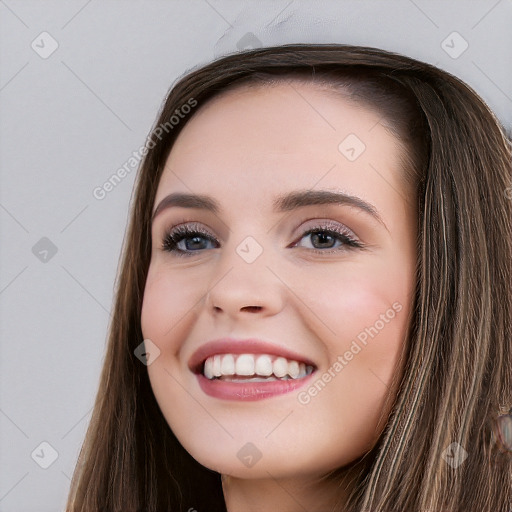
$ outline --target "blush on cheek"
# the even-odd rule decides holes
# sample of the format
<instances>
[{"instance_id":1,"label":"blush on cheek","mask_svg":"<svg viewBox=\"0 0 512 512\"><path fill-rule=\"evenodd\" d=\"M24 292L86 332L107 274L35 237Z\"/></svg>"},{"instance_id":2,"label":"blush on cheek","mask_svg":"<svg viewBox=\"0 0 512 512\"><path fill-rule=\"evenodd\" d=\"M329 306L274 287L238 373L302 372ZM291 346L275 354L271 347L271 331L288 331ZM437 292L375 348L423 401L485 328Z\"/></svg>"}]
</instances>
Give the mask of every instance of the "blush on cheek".
<instances>
[{"instance_id":1,"label":"blush on cheek","mask_svg":"<svg viewBox=\"0 0 512 512\"><path fill-rule=\"evenodd\" d=\"M337 346L339 355L348 350L357 353L354 357L364 364L374 361L388 361L392 358L403 341L405 327L407 320L405 308L401 305L404 299L375 283L365 282L359 282L359 285L328 297L325 302L329 309L324 309L322 318L327 325L332 325L336 335L333 346Z\"/></svg>"},{"instance_id":2,"label":"blush on cheek","mask_svg":"<svg viewBox=\"0 0 512 512\"><path fill-rule=\"evenodd\" d=\"M151 339L161 350L162 361L169 362L178 355L183 342L187 337L197 320L197 312L201 305L201 298L205 293L197 287L191 286L188 279L188 286L166 276L154 274L147 281L144 293L141 314L141 328L144 339Z\"/></svg>"},{"instance_id":3,"label":"blush on cheek","mask_svg":"<svg viewBox=\"0 0 512 512\"><path fill-rule=\"evenodd\" d=\"M379 319L379 315L386 312L392 306L393 302L397 300L388 289L383 289L382 285L374 280L366 279L355 282L341 283L337 283L331 293L325 296L323 303L323 311L327 312L333 326L342 325L351 326L352 331L354 328L364 329L368 324L372 324Z\"/></svg>"}]
</instances>

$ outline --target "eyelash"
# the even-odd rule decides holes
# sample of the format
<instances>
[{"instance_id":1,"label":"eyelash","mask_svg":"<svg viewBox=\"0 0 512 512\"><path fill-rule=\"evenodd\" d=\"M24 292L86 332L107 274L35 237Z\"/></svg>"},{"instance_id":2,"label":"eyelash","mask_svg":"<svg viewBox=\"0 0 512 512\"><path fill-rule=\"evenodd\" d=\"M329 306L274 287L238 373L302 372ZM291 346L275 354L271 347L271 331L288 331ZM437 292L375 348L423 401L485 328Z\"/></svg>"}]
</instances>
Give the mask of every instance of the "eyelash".
<instances>
[{"instance_id":1,"label":"eyelash","mask_svg":"<svg viewBox=\"0 0 512 512\"><path fill-rule=\"evenodd\" d=\"M198 235L212 242L218 242L213 236L198 225L193 224L191 225L181 225L171 230L164 235L163 242L161 248L165 252L173 253L177 256L182 257L186 257L205 249L200 249L195 251L185 250L177 248L178 243L187 238L191 238ZM341 251L347 251L355 249L361 249L365 247L363 243L355 239L336 224L326 222L305 231L302 235L299 240L309 235L314 234L323 233L333 237L343 243L341 247L330 249L309 249L309 250L322 255L335 253Z\"/></svg>"}]
</instances>

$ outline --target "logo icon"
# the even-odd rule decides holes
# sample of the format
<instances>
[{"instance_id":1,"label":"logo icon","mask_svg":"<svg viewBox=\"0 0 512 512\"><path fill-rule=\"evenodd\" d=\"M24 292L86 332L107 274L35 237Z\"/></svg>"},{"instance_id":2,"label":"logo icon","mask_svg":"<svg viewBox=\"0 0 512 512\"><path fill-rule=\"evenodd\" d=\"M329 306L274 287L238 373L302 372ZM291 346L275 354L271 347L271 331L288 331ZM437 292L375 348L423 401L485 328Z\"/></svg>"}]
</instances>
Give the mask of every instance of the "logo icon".
<instances>
[{"instance_id":1,"label":"logo icon","mask_svg":"<svg viewBox=\"0 0 512 512\"><path fill-rule=\"evenodd\" d=\"M468 453L461 445L456 442L453 442L446 448L442 455L442 456L446 463L453 467L455 469L459 467L466 459L468 457Z\"/></svg>"},{"instance_id":2,"label":"logo icon","mask_svg":"<svg viewBox=\"0 0 512 512\"><path fill-rule=\"evenodd\" d=\"M157 345L149 339L145 339L142 343L138 345L134 351L135 356L145 365L148 366L154 362L159 356L161 352Z\"/></svg>"},{"instance_id":3,"label":"logo icon","mask_svg":"<svg viewBox=\"0 0 512 512\"><path fill-rule=\"evenodd\" d=\"M57 49L59 45L57 41L47 32L43 31L32 41L31 46L34 51L43 59L49 58Z\"/></svg>"},{"instance_id":4,"label":"logo icon","mask_svg":"<svg viewBox=\"0 0 512 512\"><path fill-rule=\"evenodd\" d=\"M499 415L496 421L495 432L495 439L497 443L499 450L506 453L508 452L512 453L512 407L507 414Z\"/></svg>"},{"instance_id":5,"label":"logo icon","mask_svg":"<svg viewBox=\"0 0 512 512\"><path fill-rule=\"evenodd\" d=\"M254 33L249 32L242 36L237 43L237 47L239 51L247 49L254 49L262 47L262 42L256 37Z\"/></svg>"},{"instance_id":6,"label":"logo icon","mask_svg":"<svg viewBox=\"0 0 512 512\"><path fill-rule=\"evenodd\" d=\"M261 451L252 443L248 442L237 452L237 457L243 464L249 468L251 468L261 459L262 455Z\"/></svg>"},{"instance_id":7,"label":"logo icon","mask_svg":"<svg viewBox=\"0 0 512 512\"><path fill-rule=\"evenodd\" d=\"M464 39L460 33L456 31L454 31L447 36L441 43L441 48L453 59L457 59L466 51L469 46L468 42Z\"/></svg>"},{"instance_id":8,"label":"logo icon","mask_svg":"<svg viewBox=\"0 0 512 512\"><path fill-rule=\"evenodd\" d=\"M341 154L342 154L350 161L354 161L365 151L366 147L362 140L358 137L355 134L351 133L339 144L338 148Z\"/></svg>"},{"instance_id":9,"label":"logo icon","mask_svg":"<svg viewBox=\"0 0 512 512\"><path fill-rule=\"evenodd\" d=\"M52 241L46 237L42 237L32 248L32 252L41 262L46 263L56 254L58 249Z\"/></svg>"},{"instance_id":10,"label":"logo icon","mask_svg":"<svg viewBox=\"0 0 512 512\"><path fill-rule=\"evenodd\" d=\"M262 246L251 236L248 236L240 243L236 249L237 254L248 263L252 263L262 254L263 250Z\"/></svg>"},{"instance_id":11,"label":"logo icon","mask_svg":"<svg viewBox=\"0 0 512 512\"><path fill-rule=\"evenodd\" d=\"M44 441L35 448L31 454L31 458L43 469L47 469L58 459L58 453L48 442Z\"/></svg>"}]
</instances>

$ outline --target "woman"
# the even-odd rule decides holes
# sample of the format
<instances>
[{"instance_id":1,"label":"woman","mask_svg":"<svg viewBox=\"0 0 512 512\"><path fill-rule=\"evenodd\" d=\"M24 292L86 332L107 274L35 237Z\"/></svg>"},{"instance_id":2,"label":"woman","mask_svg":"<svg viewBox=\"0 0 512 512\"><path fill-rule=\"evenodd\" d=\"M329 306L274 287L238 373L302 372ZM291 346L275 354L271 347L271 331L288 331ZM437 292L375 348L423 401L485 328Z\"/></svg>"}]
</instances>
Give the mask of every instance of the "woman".
<instances>
[{"instance_id":1,"label":"woman","mask_svg":"<svg viewBox=\"0 0 512 512\"><path fill-rule=\"evenodd\" d=\"M512 258L511 149L500 124L482 100L459 79L430 65L379 49L339 45L295 45L255 50L228 56L187 74L171 90L149 137L138 177L119 277L107 354L93 415L73 478L67 511L275 510L286 511L508 511L512 505L511 453L495 440L496 420L512 406Z\"/></svg>"}]
</instances>

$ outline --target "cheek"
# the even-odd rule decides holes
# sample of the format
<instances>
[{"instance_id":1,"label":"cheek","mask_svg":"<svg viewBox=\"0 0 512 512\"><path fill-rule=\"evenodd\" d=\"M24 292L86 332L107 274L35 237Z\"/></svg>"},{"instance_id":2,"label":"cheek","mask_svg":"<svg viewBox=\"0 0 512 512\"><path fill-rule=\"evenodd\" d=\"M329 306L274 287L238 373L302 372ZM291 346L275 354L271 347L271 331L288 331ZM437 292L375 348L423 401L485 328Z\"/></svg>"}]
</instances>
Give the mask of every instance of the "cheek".
<instances>
[{"instance_id":1,"label":"cheek","mask_svg":"<svg viewBox=\"0 0 512 512\"><path fill-rule=\"evenodd\" d=\"M322 320L335 334L325 332L324 342L328 352L327 368L322 370L315 381L298 398L308 416L311 429L324 429L326 436L334 439L342 430L351 442L343 456L355 457L373 445L383 426L381 415L385 418L389 412L389 406L384 410L386 397L391 393L390 385L395 372L397 359L404 344L408 324L409 300L408 289L403 281L389 279L385 273L368 271L366 266L366 272L352 272L343 274L331 281L322 298Z\"/></svg>"},{"instance_id":2,"label":"cheek","mask_svg":"<svg viewBox=\"0 0 512 512\"><path fill-rule=\"evenodd\" d=\"M185 329L194 316L194 308L200 301L202 295L205 291L200 279L190 279L186 272L170 272L164 269L150 267L147 278L144 293L141 315L141 327L144 338L148 338L156 342L162 351L171 347L160 346L164 340L168 343L175 339L180 339L176 332ZM169 336L172 331L173 335Z\"/></svg>"},{"instance_id":3,"label":"cheek","mask_svg":"<svg viewBox=\"0 0 512 512\"><path fill-rule=\"evenodd\" d=\"M320 281L327 283L321 288L317 286L317 292L311 293L314 288L310 286L308 299L315 295L314 308L321 313L322 320L331 331L332 345L338 352L348 350L352 341L358 339L362 344L378 334L381 341L374 348L375 355L385 356L393 346L400 343L408 321L408 315L412 296L413 272L402 267L402 273L394 272L392 268L379 265L373 267L370 265L348 268L344 271L332 273L329 280Z\"/></svg>"}]
</instances>

